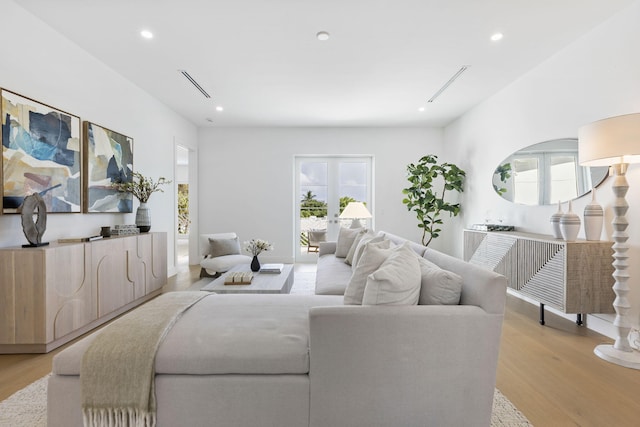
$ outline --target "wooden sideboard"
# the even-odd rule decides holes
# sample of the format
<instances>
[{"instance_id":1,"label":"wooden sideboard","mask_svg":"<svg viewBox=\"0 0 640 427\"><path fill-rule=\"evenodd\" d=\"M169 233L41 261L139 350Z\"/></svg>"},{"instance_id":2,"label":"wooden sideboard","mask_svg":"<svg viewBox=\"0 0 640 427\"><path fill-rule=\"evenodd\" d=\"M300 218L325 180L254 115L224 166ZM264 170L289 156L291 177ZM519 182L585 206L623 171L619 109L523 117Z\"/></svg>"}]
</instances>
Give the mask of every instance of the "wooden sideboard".
<instances>
[{"instance_id":1,"label":"wooden sideboard","mask_svg":"<svg viewBox=\"0 0 640 427\"><path fill-rule=\"evenodd\" d=\"M548 236L517 232L489 232L470 230L464 230L464 259L474 264L479 265L499 273L507 277L509 287L519 293L539 302L541 306L541 323L544 324L544 304L566 313L577 313L579 325L582 313L614 313L612 304L615 297L613 290L612 242L602 241L583 241L568 242Z\"/></svg>"},{"instance_id":2,"label":"wooden sideboard","mask_svg":"<svg viewBox=\"0 0 640 427\"><path fill-rule=\"evenodd\" d=\"M154 232L128 236L114 237L83 243L56 243L36 248L0 248L0 353L41 353L48 352L159 294L167 281L167 233Z\"/></svg>"}]
</instances>

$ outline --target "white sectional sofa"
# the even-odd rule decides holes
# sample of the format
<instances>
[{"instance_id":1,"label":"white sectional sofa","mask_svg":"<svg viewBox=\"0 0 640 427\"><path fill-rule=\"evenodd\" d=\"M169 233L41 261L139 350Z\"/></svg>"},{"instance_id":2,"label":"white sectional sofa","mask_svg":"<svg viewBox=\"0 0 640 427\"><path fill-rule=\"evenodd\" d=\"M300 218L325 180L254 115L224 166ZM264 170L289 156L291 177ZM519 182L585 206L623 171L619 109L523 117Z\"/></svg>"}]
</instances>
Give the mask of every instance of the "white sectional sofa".
<instances>
[{"instance_id":1,"label":"white sectional sofa","mask_svg":"<svg viewBox=\"0 0 640 427\"><path fill-rule=\"evenodd\" d=\"M505 277L413 243L416 253L461 276L463 281L459 305L367 306L343 305L343 295L209 295L187 310L167 335L157 351L155 364L158 426L230 426L326 427L349 426L489 426L506 292ZM80 374L83 353L94 338L94 334L65 350L54 358L48 393L48 426L82 426ZM318 292L339 294L349 280L351 267L329 253L332 243L326 243L321 250L318 265ZM390 240L400 243L404 239L384 233Z\"/></svg>"}]
</instances>

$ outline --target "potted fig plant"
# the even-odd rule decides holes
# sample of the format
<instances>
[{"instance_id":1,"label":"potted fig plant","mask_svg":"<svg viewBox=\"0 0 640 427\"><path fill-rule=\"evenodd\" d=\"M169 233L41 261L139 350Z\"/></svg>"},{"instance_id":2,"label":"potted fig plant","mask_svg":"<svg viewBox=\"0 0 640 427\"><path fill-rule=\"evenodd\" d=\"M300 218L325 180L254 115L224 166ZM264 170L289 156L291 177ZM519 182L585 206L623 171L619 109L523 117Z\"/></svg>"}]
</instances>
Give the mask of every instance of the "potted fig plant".
<instances>
[{"instance_id":1,"label":"potted fig plant","mask_svg":"<svg viewBox=\"0 0 640 427\"><path fill-rule=\"evenodd\" d=\"M444 195L449 191L463 192L464 171L454 164L448 163L439 164L437 155L425 155L416 164L412 163L407 166L407 176L410 186L402 190L405 197L403 201L409 211L415 211L418 221L418 227L423 229L422 244L428 246L432 239L437 238L442 230L438 227L443 223L440 214L447 211L451 216L457 216L460 211L460 204L447 202ZM435 186L440 186L440 191L436 190Z\"/></svg>"}]
</instances>

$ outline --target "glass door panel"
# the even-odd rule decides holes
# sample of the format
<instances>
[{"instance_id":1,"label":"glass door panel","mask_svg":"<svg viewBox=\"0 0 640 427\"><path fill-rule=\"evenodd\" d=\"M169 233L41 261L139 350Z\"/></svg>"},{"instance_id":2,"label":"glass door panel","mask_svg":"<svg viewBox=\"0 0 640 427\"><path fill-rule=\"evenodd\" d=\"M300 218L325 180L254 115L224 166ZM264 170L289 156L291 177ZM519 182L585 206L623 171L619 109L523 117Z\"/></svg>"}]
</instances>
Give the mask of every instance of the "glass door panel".
<instances>
[{"instance_id":1,"label":"glass door panel","mask_svg":"<svg viewBox=\"0 0 640 427\"><path fill-rule=\"evenodd\" d=\"M350 201L363 201L371 212L371 158L341 157L296 157L296 197L295 204L296 208L295 235L295 256L296 262L314 262L317 257L318 245L319 241L327 241L336 240L338 233L339 227L348 227L352 224L350 219L340 219L339 215ZM360 220L367 227L371 220Z\"/></svg>"}]
</instances>

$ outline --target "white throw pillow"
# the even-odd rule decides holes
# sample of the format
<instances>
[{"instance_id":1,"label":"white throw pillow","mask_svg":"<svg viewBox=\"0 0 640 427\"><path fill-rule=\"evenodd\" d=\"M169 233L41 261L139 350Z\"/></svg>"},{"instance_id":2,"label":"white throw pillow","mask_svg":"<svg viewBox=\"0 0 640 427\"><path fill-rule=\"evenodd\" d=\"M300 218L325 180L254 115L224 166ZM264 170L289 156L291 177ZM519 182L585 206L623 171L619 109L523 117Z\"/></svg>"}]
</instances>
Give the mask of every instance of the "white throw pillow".
<instances>
[{"instance_id":1,"label":"white throw pillow","mask_svg":"<svg viewBox=\"0 0 640 427\"><path fill-rule=\"evenodd\" d=\"M355 268L361 257L363 253L365 247L367 243L377 243L382 241L387 240L384 236L379 235L375 236L370 238L366 236L361 239L356 248L354 252L352 263L352 268ZM391 247L391 243L389 240L389 247Z\"/></svg>"},{"instance_id":2,"label":"white throw pillow","mask_svg":"<svg viewBox=\"0 0 640 427\"><path fill-rule=\"evenodd\" d=\"M419 262L421 273L421 287L419 301L419 305L428 305L432 304L443 305L455 305L459 304L462 290L462 277L450 271L441 268L435 264L419 256Z\"/></svg>"},{"instance_id":3,"label":"white throw pillow","mask_svg":"<svg viewBox=\"0 0 640 427\"><path fill-rule=\"evenodd\" d=\"M395 249L377 270L368 276L361 305L416 305L419 301L421 282L421 272L418 258L407 242Z\"/></svg>"},{"instance_id":4,"label":"white throw pillow","mask_svg":"<svg viewBox=\"0 0 640 427\"><path fill-rule=\"evenodd\" d=\"M346 288L344 295L344 305L361 305L368 275L377 270L391 253L390 244L390 240L384 240L376 243L369 243L365 245L362 256L355 267L350 280Z\"/></svg>"},{"instance_id":5,"label":"white throw pillow","mask_svg":"<svg viewBox=\"0 0 640 427\"><path fill-rule=\"evenodd\" d=\"M340 227L336 245L335 257L345 258L346 257L353 242L358 234L359 233L363 232L363 228L351 229Z\"/></svg>"},{"instance_id":6,"label":"white throw pillow","mask_svg":"<svg viewBox=\"0 0 640 427\"><path fill-rule=\"evenodd\" d=\"M349 265L354 265L353 261L356 249L364 239L365 240L368 241L376 235L371 230L367 230L365 233L363 229L363 232L358 234L354 240L350 249L345 259L345 263Z\"/></svg>"}]
</instances>

